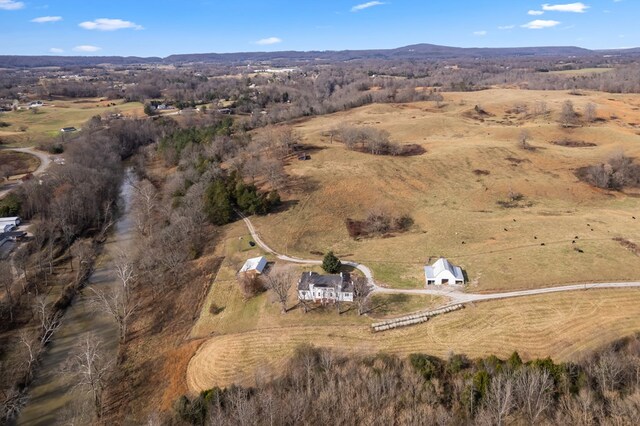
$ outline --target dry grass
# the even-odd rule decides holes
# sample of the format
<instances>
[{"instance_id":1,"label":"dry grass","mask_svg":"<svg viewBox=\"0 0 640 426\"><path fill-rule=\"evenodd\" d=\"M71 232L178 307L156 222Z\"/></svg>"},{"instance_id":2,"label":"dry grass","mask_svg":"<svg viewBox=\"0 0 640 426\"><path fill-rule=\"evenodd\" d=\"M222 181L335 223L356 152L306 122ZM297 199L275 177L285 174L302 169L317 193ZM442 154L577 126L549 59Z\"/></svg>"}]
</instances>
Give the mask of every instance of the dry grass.
<instances>
[{"instance_id":1,"label":"dry grass","mask_svg":"<svg viewBox=\"0 0 640 426\"><path fill-rule=\"evenodd\" d=\"M640 240L640 230L634 217L640 206L640 198L622 193L607 193L580 183L573 174L576 168L601 161L623 148L628 156L640 156L637 132L629 123L640 123L640 96L589 93L575 98L564 92L528 92L513 90L493 90L484 92L446 94L446 107L436 110L429 102L403 105L375 105L300 122L296 126L307 143L321 148L313 152L311 161L293 162L286 167L294 182L284 197L291 207L286 211L252 219L265 241L277 251L309 258L331 249L341 257L361 261L372 268L379 283L405 288L423 287L423 265L441 254L466 268L473 291L485 292L578 282L638 280L640 267L636 256L612 239L616 237ZM283 316L266 293L245 303L233 276L243 260L259 251L243 251L239 237L247 234L242 222L228 226L228 241L222 249L227 257L191 335L199 337L211 336L188 365L187 383L192 391L235 383L251 384L257 377L277 374L298 344L309 343L347 352L373 353L381 351L404 355L418 351L443 356L454 350L474 357L494 354L505 357L517 349L526 359L551 356L560 361L578 358L581 354L638 330L640 292L633 290L606 290L547 295L483 303L434 319L425 324L373 335L368 328L371 320L348 312L339 316L333 311L317 311L305 315L296 309ZM326 132L342 123L373 126L389 131L394 142L422 144L428 154L416 157L378 157L346 150L339 144L330 144ZM364 217L371 208L383 209L397 215L408 214L416 221L412 231L392 238L353 241L347 234L346 217ZM571 99L579 111L589 102L597 103L600 117L619 117L587 127L565 130L558 126L555 114L534 119L505 112L517 104L543 101L556 113L566 99ZM440 301L412 298L405 300L384 300L376 315L387 316L418 310ZM497 205L511 191L525 194L524 207L506 209ZM579 149L553 145L549 142L565 138L598 143L595 148ZM517 148L518 133L525 127L531 133L536 152ZM489 113L482 121L464 116L478 104ZM208 313L211 302L225 309L216 316ZM490 171L479 175L474 170Z\"/></svg>"},{"instance_id":2,"label":"dry grass","mask_svg":"<svg viewBox=\"0 0 640 426\"><path fill-rule=\"evenodd\" d=\"M505 358L516 349L524 359L551 356L557 361L576 359L588 351L638 330L637 318L640 313L640 293L636 290L606 291L591 291L550 295L483 303L432 320L424 324L373 335L366 325L344 324L339 327L320 321L313 327L302 325L290 327L261 327L255 330L213 337L204 344L190 363L187 372L187 382L191 391L198 391L216 386L226 386L234 383L251 384L257 376L276 374L298 345L305 343L351 353L374 353L380 351L402 355L420 352L446 357L450 352L463 353L476 357L492 354Z\"/></svg>"},{"instance_id":3,"label":"dry grass","mask_svg":"<svg viewBox=\"0 0 640 426\"><path fill-rule=\"evenodd\" d=\"M34 155L27 153L4 150L0 152L0 168L8 165L11 176L28 174L36 170L40 164L40 160ZM4 178L4 176L0 176L0 178Z\"/></svg>"},{"instance_id":4,"label":"dry grass","mask_svg":"<svg viewBox=\"0 0 640 426\"><path fill-rule=\"evenodd\" d=\"M305 121L295 126L306 142L322 148L313 154L311 161L289 163L287 170L295 182L283 198L293 203L287 211L253 219L265 241L278 251L305 257L332 249L340 256L369 264L382 284L406 288L423 286L422 267L431 257L446 256L466 269L475 292L539 287L578 282L630 280L640 277L640 266L633 255L613 241L613 236L640 240L640 229L632 218L640 207L640 198L597 190L577 181L573 170L584 165L597 163L623 149L628 156L640 156L640 145L632 123L640 122L638 95L617 95L585 92L585 96L575 97L566 92L505 90L499 89L473 93L445 93L447 106L438 110L430 103L395 105L374 105ZM428 151L416 157L380 157L346 150L341 144L330 144L326 132L342 123L372 126L389 131L394 142L420 144ZM392 238L355 241L350 239L344 224L347 217L364 217L371 208L381 208L396 214L410 214L416 225L412 231ZM579 112L589 101L597 104L600 118L615 115L618 119L576 129L561 129L556 120L556 114L566 99L571 99ZM531 109L536 101L544 101L554 113L547 117L532 119L506 113L516 104L528 103ZM567 138L598 143L597 147L580 149L551 145L551 141ZM521 192L525 197L522 208L503 208L496 203L506 198L509 191ZM526 128L532 136L531 143L539 148L534 153L517 147L518 134ZM490 114L482 122L465 116L477 104ZM473 170L490 170L490 175L477 176ZM508 158L524 160L518 164ZM585 253L574 251L578 245Z\"/></svg>"}]
</instances>

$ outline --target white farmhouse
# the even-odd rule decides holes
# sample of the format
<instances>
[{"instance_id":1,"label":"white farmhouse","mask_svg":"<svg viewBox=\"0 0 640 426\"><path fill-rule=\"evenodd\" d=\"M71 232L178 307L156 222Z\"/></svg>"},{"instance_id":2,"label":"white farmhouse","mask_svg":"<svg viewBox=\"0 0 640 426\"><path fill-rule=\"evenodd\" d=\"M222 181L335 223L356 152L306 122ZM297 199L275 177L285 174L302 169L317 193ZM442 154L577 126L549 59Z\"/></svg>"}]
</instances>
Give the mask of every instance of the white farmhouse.
<instances>
[{"instance_id":1,"label":"white farmhouse","mask_svg":"<svg viewBox=\"0 0 640 426\"><path fill-rule=\"evenodd\" d=\"M267 264L267 259L264 256L248 259L238 273L244 274L242 273L249 274L253 274L255 275L262 274Z\"/></svg>"},{"instance_id":2,"label":"white farmhouse","mask_svg":"<svg viewBox=\"0 0 640 426\"><path fill-rule=\"evenodd\" d=\"M299 300L324 303L331 302L353 302L354 290L353 282L349 273L343 273L332 275L321 275L315 272L304 272L299 280L297 288Z\"/></svg>"},{"instance_id":3,"label":"white farmhouse","mask_svg":"<svg viewBox=\"0 0 640 426\"><path fill-rule=\"evenodd\" d=\"M446 258L439 258L433 265L424 267L426 283L428 285L434 285L453 284L460 285L464 284L464 277L461 267L452 265Z\"/></svg>"}]
</instances>

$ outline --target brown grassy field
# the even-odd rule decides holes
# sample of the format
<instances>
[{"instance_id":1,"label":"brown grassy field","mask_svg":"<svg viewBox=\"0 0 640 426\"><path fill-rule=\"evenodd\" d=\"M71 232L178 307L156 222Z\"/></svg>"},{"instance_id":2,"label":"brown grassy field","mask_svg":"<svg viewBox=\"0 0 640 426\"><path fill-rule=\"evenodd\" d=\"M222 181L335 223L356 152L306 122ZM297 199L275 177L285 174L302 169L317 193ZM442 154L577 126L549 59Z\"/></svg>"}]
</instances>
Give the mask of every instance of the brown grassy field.
<instances>
[{"instance_id":1,"label":"brown grassy field","mask_svg":"<svg viewBox=\"0 0 640 426\"><path fill-rule=\"evenodd\" d=\"M591 93L574 97L565 92L492 90L474 93L447 93L444 108L428 103L370 106L300 122L294 125L310 148L311 161L293 161L286 166L292 183L283 195L288 207L284 211L252 219L264 240L277 251L308 258L332 248L341 257L361 261L372 268L379 283L402 288L423 287L422 266L433 257L443 255L464 267L470 279L470 291L479 292L531 288L570 283L639 279L639 257L612 238L640 241L638 194L600 191L578 181L573 172L579 167L600 163L619 151L636 158L640 153L640 96ZM562 293L480 303L420 325L376 334L370 333L371 318L320 310L305 314L295 308L284 316L266 293L247 302L243 301L233 276L245 259L261 252L246 245L248 234L242 222L226 227L226 242L218 248L225 259L191 336L211 336L188 365L187 381L192 391L235 383L250 384L257 378L276 374L299 344L307 343L352 353L386 352L404 355L420 351L445 357L452 351L475 357L495 354L504 358L517 349L525 359L550 356L559 361L574 359L617 338L638 331L640 293L636 290L609 290ZM394 142L420 144L428 152L414 157L381 157L346 150L339 142L331 144L327 132L343 123L372 126L389 131ZM350 240L345 225L346 218L361 219L372 209L384 209L396 215L410 214L416 223L409 232L390 238ZM597 104L600 121L584 127L563 130L557 123L558 110L570 98L580 112L589 101ZM384 317L427 308L444 300L418 299L396 300L373 298L380 308L370 317ZM518 104L532 104L543 100L553 113L537 118L506 112ZM497 204L511 191L523 193L524 199L519 208L504 208ZM535 150L522 150L516 142L523 128L530 132ZM570 147L552 144L563 139L595 143L595 147ZM480 120L473 111L476 104L489 113ZM208 310L212 303L222 310L214 315Z\"/></svg>"},{"instance_id":2,"label":"brown grassy field","mask_svg":"<svg viewBox=\"0 0 640 426\"><path fill-rule=\"evenodd\" d=\"M11 176L22 175L35 171L40 166L40 160L35 156L28 153L4 150L6 151L0 151L0 169L6 169ZM4 176L0 176L0 178L4 178Z\"/></svg>"},{"instance_id":3,"label":"brown grassy field","mask_svg":"<svg viewBox=\"0 0 640 426\"><path fill-rule=\"evenodd\" d=\"M286 168L293 182L283 197L291 205L286 211L252 219L267 243L280 252L306 257L331 249L343 257L371 265L377 280L390 286L408 288L424 286L422 267L432 257L445 256L462 266L468 273L471 291L491 291L542 287L569 283L634 280L640 278L640 264L637 257L611 239L618 237L640 242L639 221L633 219L640 207L638 194L600 191L578 181L573 172L581 166L600 163L619 151L636 158L640 153L640 96L585 92L585 96L573 96L565 92L497 89L471 93L446 93L443 109L431 103L373 105L304 121L295 125L306 143L316 146L309 161L292 161ZM371 126L389 131L392 142L420 144L428 153L412 157L382 157L347 150L339 143L330 144L327 132L343 123ZM391 238L356 241L349 238L345 224L346 218L361 219L373 208L382 208L397 214L410 214L416 222L411 231ZM589 102L597 104L599 122L572 129L562 129L556 121L563 101L572 100L578 112ZM531 110L537 101L544 101L552 113L534 118L507 112L517 104L527 104ZM523 194L522 208L505 208L497 205L511 191ZM523 150L517 145L518 135L524 128L531 134L534 151ZM564 139L594 142L596 147L576 148L551 144ZM489 113L481 120L472 114L476 104ZM485 170L489 174L477 175L473 170Z\"/></svg>"},{"instance_id":4,"label":"brown grassy field","mask_svg":"<svg viewBox=\"0 0 640 426\"><path fill-rule=\"evenodd\" d=\"M187 379L190 391L198 391L217 386L227 386L233 383L249 385L259 377L270 376L277 373L298 345L306 343L322 347L329 347L344 353L370 353L383 352L404 355L419 352L445 357L451 352L468 354L471 358L494 354L505 359L516 349L525 360L550 356L557 361L576 359L587 352L638 330L637 318L640 313L640 292L636 290L590 291L549 295L483 303L432 320L424 324L372 335L367 326L345 322L339 327L318 316L314 325L302 324L285 328L271 324L260 324L254 330L214 336L203 344L188 366Z\"/></svg>"}]
</instances>

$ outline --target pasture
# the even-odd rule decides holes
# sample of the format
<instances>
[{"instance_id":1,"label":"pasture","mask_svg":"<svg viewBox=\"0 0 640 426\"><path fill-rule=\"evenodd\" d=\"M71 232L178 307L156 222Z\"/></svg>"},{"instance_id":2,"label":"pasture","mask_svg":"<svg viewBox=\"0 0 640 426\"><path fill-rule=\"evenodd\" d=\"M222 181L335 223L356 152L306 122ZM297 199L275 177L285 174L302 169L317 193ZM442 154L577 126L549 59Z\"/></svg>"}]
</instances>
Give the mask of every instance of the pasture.
<instances>
[{"instance_id":1,"label":"pasture","mask_svg":"<svg viewBox=\"0 0 640 426\"><path fill-rule=\"evenodd\" d=\"M291 161L287 167L291 183L282 196L290 208L282 212L252 219L265 240L277 251L302 257L333 250L338 256L370 265L380 283L397 288L418 288L424 285L422 266L442 255L466 269L472 292L488 292L541 287L571 283L633 280L640 277L639 258L612 239L618 237L640 242L640 220L634 219L640 209L638 191L618 192L599 190L577 180L575 169L603 162L620 151L633 158L640 155L640 100L639 96L592 93L577 97L564 92L542 92L499 89L469 93L446 93L444 107L438 108L432 103L373 105L305 121L294 126L312 148L310 161ZM427 153L410 157L377 156L348 150L339 142L332 142L328 132L342 125L373 126L390 132L392 142L420 144ZM350 239L344 222L348 219L363 219L372 209L410 215L416 221L411 231L388 238ZM576 128L564 129L556 122L563 101L571 99L579 113L589 101L597 105L599 121ZM512 112L515 106L526 105L530 111L542 101L550 112L539 116ZM552 144L565 139L595 143L594 147L571 147ZM533 151L518 147L518 134L526 129ZM521 194L523 200L511 209L501 205L513 193ZM482 116L474 113L476 104L487 113Z\"/></svg>"},{"instance_id":2,"label":"pasture","mask_svg":"<svg viewBox=\"0 0 640 426\"><path fill-rule=\"evenodd\" d=\"M132 117L144 116L142 103L134 102L127 103L120 100L87 99L65 100L55 99L51 101L46 101L44 106L33 110L25 109L0 113L0 121L7 123L10 126L0 128L0 137L13 144L24 144L33 145L52 138L60 137L60 129L64 127L75 127L80 129L85 122L95 115L106 116L117 113Z\"/></svg>"}]
</instances>

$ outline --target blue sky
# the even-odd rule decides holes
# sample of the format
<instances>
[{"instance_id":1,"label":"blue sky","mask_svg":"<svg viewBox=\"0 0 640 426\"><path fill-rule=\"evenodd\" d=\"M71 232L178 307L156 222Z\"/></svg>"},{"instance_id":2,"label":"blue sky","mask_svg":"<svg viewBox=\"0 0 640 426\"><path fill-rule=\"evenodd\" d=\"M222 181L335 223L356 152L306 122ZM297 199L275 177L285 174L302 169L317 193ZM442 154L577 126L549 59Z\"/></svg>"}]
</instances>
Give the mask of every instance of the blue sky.
<instances>
[{"instance_id":1,"label":"blue sky","mask_svg":"<svg viewBox=\"0 0 640 426\"><path fill-rule=\"evenodd\" d=\"M378 1L360 0L153 0L0 0L1 54L43 55L48 54L165 56L176 53L229 52L287 50L325 50L390 48L419 43L429 43L463 47L487 47L573 45L589 48L640 47L640 0L537 1L521 0L382 0Z\"/></svg>"}]
</instances>

